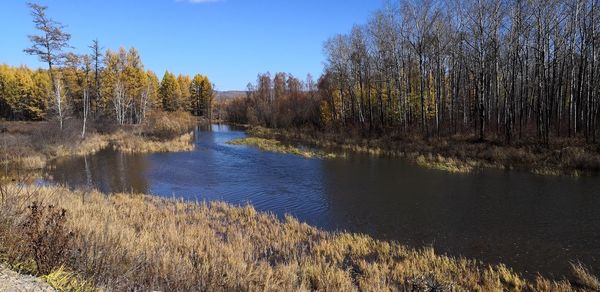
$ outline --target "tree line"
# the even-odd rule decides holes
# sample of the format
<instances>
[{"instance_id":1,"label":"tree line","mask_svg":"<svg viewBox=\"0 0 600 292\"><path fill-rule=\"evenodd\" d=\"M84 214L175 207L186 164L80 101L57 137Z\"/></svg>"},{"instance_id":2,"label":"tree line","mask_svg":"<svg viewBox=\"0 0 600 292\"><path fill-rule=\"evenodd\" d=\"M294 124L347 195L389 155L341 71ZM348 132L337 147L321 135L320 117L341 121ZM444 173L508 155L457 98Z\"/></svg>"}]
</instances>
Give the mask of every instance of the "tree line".
<instances>
[{"instance_id":1,"label":"tree line","mask_svg":"<svg viewBox=\"0 0 600 292\"><path fill-rule=\"evenodd\" d=\"M366 134L407 133L418 132L427 137L472 134L481 139L498 138L508 142L532 138L548 144L550 137L583 137L589 142L596 140L600 118L600 12L597 0L452 0L446 1L424 0L387 1L384 8L374 13L366 25L355 25L349 33L332 36L323 44L327 63L316 90L305 89L301 95L318 97L317 108L313 99L301 99L309 102L301 106L307 110L319 110L309 118L318 117L318 126L326 129L354 129ZM258 97L248 101L251 115L259 116L258 123L267 124L260 117L279 114L288 117L286 111L295 111L295 106L284 108L278 107L277 78L269 84L259 75L257 90L251 90L249 96L259 95L271 103L266 109L261 106Z\"/></svg>"},{"instance_id":2,"label":"tree line","mask_svg":"<svg viewBox=\"0 0 600 292\"><path fill-rule=\"evenodd\" d=\"M317 94L316 85L309 73L305 82L289 74L279 72L273 76L269 73L260 74L258 75L256 84L248 84L246 94L246 96L231 100L225 106L228 118L231 122L282 128L295 127L301 127L310 124L314 126L318 126L320 122L319 113L319 105L320 99Z\"/></svg>"},{"instance_id":3,"label":"tree line","mask_svg":"<svg viewBox=\"0 0 600 292\"><path fill-rule=\"evenodd\" d=\"M145 69L139 53L135 48L120 48L116 51L102 49L97 39L89 47L89 54L79 54L65 51L70 48L69 42L71 35L65 32L64 26L48 17L46 13L47 7L29 3L34 23L39 34L29 36L32 45L24 50L25 53L37 56L40 61L47 64L47 69L30 69L24 66L14 67L0 64L0 118L12 120L39 120L56 118L61 126L67 117L79 117L85 123L90 118L112 121L118 125L142 123L149 112L153 110L176 111L188 111L195 115L211 118L214 96L213 86L206 76L198 74L192 78L186 75L175 75L167 70L161 80L150 70Z\"/></svg>"}]
</instances>

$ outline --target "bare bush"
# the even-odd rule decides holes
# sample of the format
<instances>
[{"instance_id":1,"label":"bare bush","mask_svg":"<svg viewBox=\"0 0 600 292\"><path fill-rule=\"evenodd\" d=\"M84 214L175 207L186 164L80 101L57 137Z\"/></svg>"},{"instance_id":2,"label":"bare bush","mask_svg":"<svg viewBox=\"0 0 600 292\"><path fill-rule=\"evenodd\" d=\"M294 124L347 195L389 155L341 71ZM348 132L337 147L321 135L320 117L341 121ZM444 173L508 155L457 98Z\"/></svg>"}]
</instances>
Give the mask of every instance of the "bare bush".
<instances>
[{"instance_id":1,"label":"bare bush","mask_svg":"<svg viewBox=\"0 0 600 292\"><path fill-rule=\"evenodd\" d=\"M35 261L38 273L43 274L49 274L56 268L64 264L66 260L65 256L71 236L71 233L66 229L65 225L67 218L65 209L57 208L52 205L45 206L35 201L28 207L29 211L22 226L22 232L27 244L27 253Z\"/></svg>"}]
</instances>

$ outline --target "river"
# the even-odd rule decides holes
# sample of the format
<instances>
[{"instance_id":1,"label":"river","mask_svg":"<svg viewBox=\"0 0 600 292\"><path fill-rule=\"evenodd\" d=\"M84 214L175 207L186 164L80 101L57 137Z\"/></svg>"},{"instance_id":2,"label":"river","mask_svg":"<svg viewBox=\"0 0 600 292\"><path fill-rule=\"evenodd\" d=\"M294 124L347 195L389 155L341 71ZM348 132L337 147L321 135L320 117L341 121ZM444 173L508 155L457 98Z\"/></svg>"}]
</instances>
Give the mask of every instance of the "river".
<instances>
[{"instance_id":1,"label":"river","mask_svg":"<svg viewBox=\"0 0 600 292\"><path fill-rule=\"evenodd\" d=\"M484 170L469 174L454 174L417 167L399 159L354 154L342 159L307 159L293 155L264 152L250 146L228 145L226 141L247 136L243 131L226 125L213 125L195 130L196 151L182 153L128 154L105 150L91 156L58 160L47 171L48 181L76 187L92 186L104 192L144 192L166 197L181 197L192 201L219 200L235 204L252 204L258 210L271 212L279 216L290 214L307 223L328 230L342 230L368 234L379 239L394 240L411 247L433 246L437 252L479 260L485 263L503 263L530 278L538 273L554 279L569 273L569 262L578 260L598 271L600 267L600 177L563 177L541 176L515 171Z\"/></svg>"}]
</instances>

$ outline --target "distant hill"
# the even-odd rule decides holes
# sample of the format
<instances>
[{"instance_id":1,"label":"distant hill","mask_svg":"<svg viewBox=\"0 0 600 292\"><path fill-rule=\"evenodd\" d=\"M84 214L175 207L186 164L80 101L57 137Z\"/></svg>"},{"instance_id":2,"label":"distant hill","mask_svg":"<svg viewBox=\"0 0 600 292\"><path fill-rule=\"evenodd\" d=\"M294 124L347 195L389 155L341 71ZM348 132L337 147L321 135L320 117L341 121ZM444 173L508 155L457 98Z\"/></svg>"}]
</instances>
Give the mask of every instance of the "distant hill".
<instances>
[{"instance_id":1,"label":"distant hill","mask_svg":"<svg viewBox=\"0 0 600 292\"><path fill-rule=\"evenodd\" d=\"M217 91L216 94L216 99L219 100L225 100L232 99L236 97L241 97L239 96L245 97L246 95L246 91Z\"/></svg>"}]
</instances>

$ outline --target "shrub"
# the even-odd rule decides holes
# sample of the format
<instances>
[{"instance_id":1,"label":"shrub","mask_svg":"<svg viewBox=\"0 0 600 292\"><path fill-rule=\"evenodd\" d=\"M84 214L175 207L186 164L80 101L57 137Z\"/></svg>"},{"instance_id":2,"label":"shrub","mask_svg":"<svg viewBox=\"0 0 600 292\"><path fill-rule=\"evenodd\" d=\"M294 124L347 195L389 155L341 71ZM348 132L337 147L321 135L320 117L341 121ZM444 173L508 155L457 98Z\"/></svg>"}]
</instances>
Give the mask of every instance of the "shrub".
<instances>
[{"instance_id":1,"label":"shrub","mask_svg":"<svg viewBox=\"0 0 600 292\"><path fill-rule=\"evenodd\" d=\"M71 235L67 230L65 226L66 220L66 210L56 208L52 205L44 206L35 201L28 207L29 211L22 226L23 234L27 245L27 249L26 253L35 261L38 273L47 274L63 264L66 258L65 255Z\"/></svg>"}]
</instances>

